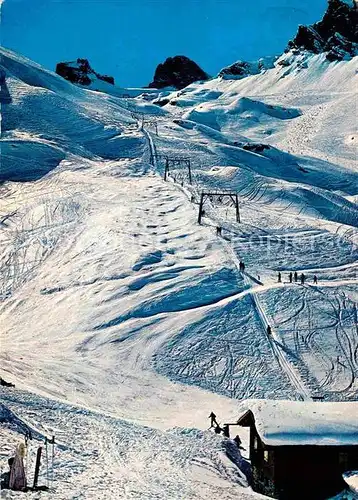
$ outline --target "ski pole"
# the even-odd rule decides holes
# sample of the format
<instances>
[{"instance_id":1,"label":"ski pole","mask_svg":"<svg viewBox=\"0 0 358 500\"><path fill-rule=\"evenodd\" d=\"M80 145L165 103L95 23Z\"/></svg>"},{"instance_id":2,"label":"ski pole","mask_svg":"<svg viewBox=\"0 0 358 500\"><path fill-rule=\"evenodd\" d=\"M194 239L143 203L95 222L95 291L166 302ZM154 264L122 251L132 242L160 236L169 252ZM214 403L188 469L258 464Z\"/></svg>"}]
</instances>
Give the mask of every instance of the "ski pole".
<instances>
[{"instance_id":1,"label":"ski pole","mask_svg":"<svg viewBox=\"0 0 358 500\"><path fill-rule=\"evenodd\" d=\"M48 460L49 462L48 451L48 440L46 436L45 438L45 444L46 462L46 482L48 489L49 487L49 465Z\"/></svg>"},{"instance_id":2,"label":"ski pole","mask_svg":"<svg viewBox=\"0 0 358 500\"><path fill-rule=\"evenodd\" d=\"M51 480L52 486L50 487L53 487L54 477L54 462L55 444L55 435L53 435L52 438L52 460L51 477L52 475Z\"/></svg>"}]
</instances>

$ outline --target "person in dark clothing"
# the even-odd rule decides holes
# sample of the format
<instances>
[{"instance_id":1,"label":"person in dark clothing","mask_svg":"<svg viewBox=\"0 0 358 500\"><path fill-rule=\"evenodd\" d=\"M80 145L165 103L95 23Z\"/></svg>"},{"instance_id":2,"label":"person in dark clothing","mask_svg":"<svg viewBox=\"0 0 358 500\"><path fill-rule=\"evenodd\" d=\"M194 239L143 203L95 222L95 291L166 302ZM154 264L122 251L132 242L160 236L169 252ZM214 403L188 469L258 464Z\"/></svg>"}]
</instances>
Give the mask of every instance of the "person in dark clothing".
<instances>
[{"instance_id":1,"label":"person in dark clothing","mask_svg":"<svg viewBox=\"0 0 358 500\"><path fill-rule=\"evenodd\" d=\"M282 277L281 272L278 272L278 282L281 283L282 279Z\"/></svg>"},{"instance_id":2,"label":"person in dark clothing","mask_svg":"<svg viewBox=\"0 0 358 500\"><path fill-rule=\"evenodd\" d=\"M313 283L316 284L318 283L318 279L316 275L314 275L313 279Z\"/></svg>"},{"instance_id":3,"label":"person in dark clothing","mask_svg":"<svg viewBox=\"0 0 358 500\"><path fill-rule=\"evenodd\" d=\"M294 281L297 282L298 280L298 275L296 271L294 273Z\"/></svg>"},{"instance_id":4,"label":"person in dark clothing","mask_svg":"<svg viewBox=\"0 0 358 500\"><path fill-rule=\"evenodd\" d=\"M210 420L211 418L211 423L210 428L215 426L214 425L218 426L216 425L218 425L216 420L216 416L212 411L209 416Z\"/></svg>"},{"instance_id":5,"label":"person in dark clothing","mask_svg":"<svg viewBox=\"0 0 358 500\"><path fill-rule=\"evenodd\" d=\"M303 285L305 282L305 276L302 272L301 277L301 284Z\"/></svg>"},{"instance_id":6,"label":"person in dark clothing","mask_svg":"<svg viewBox=\"0 0 358 500\"><path fill-rule=\"evenodd\" d=\"M291 284L293 280L293 274L291 271L289 274L289 280Z\"/></svg>"},{"instance_id":7,"label":"person in dark clothing","mask_svg":"<svg viewBox=\"0 0 358 500\"><path fill-rule=\"evenodd\" d=\"M234 440L238 447L240 447L242 443L241 439L239 435L237 435L234 439Z\"/></svg>"},{"instance_id":8,"label":"person in dark clothing","mask_svg":"<svg viewBox=\"0 0 358 500\"><path fill-rule=\"evenodd\" d=\"M267 328L267 334L270 335L272 334L272 330L270 325L268 325Z\"/></svg>"},{"instance_id":9,"label":"person in dark clothing","mask_svg":"<svg viewBox=\"0 0 358 500\"><path fill-rule=\"evenodd\" d=\"M243 261L242 266L242 271L245 271L245 265Z\"/></svg>"},{"instance_id":10,"label":"person in dark clothing","mask_svg":"<svg viewBox=\"0 0 358 500\"><path fill-rule=\"evenodd\" d=\"M236 443L237 447L241 450L245 450L246 449L242 446L242 442L241 439L239 435L237 435L234 439L233 441Z\"/></svg>"},{"instance_id":11,"label":"person in dark clothing","mask_svg":"<svg viewBox=\"0 0 358 500\"><path fill-rule=\"evenodd\" d=\"M222 234L222 228L220 227L216 227L216 234L219 236L223 235Z\"/></svg>"}]
</instances>

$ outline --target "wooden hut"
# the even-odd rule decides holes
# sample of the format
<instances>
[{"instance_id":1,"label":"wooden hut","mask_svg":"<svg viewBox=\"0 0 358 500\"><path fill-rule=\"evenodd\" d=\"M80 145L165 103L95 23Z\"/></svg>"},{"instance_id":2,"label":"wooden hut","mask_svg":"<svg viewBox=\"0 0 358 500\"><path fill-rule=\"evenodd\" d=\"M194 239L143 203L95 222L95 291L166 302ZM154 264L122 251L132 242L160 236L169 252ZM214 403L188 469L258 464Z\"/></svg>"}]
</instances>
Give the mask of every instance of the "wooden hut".
<instances>
[{"instance_id":1,"label":"wooden hut","mask_svg":"<svg viewBox=\"0 0 358 500\"><path fill-rule=\"evenodd\" d=\"M358 469L358 402L310 402L259 400L249 400L242 405L242 413L236 424L250 428L250 457L252 472L252 486L255 491L275 498L291 500L314 500L327 499L345 488L342 474L347 471Z\"/></svg>"}]
</instances>

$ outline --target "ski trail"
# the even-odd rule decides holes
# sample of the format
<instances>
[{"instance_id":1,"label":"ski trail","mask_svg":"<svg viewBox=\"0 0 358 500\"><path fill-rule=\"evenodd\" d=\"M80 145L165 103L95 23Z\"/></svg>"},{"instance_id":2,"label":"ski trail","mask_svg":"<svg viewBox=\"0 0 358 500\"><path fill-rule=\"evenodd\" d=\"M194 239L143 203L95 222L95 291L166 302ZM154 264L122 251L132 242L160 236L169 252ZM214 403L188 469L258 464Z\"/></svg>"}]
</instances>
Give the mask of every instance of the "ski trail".
<instances>
[{"instance_id":1,"label":"ski trail","mask_svg":"<svg viewBox=\"0 0 358 500\"><path fill-rule=\"evenodd\" d=\"M296 388L297 392L301 395L302 399L307 401L312 400L310 393L304 384L299 374L286 357L281 346L282 344L280 337L273 327L268 317L263 308L257 295L257 289L261 287L251 288L251 295L251 296L257 311L264 330L267 332L267 328L270 324L272 333L270 337L266 332L268 340L271 345L276 358L283 371L285 372L293 386ZM239 263L236 255L229 245L225 242L224 244L232 256L237 269L239 270ZM251 287L252 285L251 279L244 273L244 281ZM272 286L271 288L276 288L282 286L282 284L278 284L278 286ZM263 289L268 289L270 287L265 288Z\"/></svg>"}]
</instances>

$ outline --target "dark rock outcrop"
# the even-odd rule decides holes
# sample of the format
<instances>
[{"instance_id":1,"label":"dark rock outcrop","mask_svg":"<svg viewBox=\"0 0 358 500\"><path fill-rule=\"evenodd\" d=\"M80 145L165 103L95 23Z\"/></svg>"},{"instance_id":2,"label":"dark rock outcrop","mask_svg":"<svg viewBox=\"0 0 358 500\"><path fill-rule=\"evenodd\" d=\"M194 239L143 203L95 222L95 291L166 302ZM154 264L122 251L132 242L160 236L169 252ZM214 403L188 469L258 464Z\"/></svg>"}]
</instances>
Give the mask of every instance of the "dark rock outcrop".
<instances>
[{"instance_id":1,"label":"dark rock outcrop","mask_svg":"<svg viewBox=\"0 0 358 500\"><path fill-rule=\"evenodd\" d=\"M231 65L222 69L217 76L225 79L239 79L244 78L248 76L260 73L265 70L270 69L274 67L274 62L278 58L269 56L260 59L257 61L248 62L244 61L238 61Z\"/></svg>"},{"instance_id":2,"label":"dark rock outcrop","mask_svg":"<svg viewBox=\"0 0 358 500\"><path fill-rule=\"evenodd\" d=\"M246 143L246 144L241 145L242 149L258 153L259 152L261 152L267 149L271 149L270 145L266 144L258 143Z\"/></svg>"},{"instance_id":3,"label":"dark rock outcrop","mask_svg":"<svg viewBox=\"0 0 358 500\"><path fill-rule=\"evenodd\" d=\"M154 79L149 85L150 88L158 88L173 87L177 89L181 89L197 81L206 81L209 77L194 61L184 56L176 56L167 58L164 63L158 65L155 72Z\"/></svg>"},{"instance_id":4,"label":"dark rock outcrop","mask_svg":"<svg viewBox=\"0 0 358 500\"><path fill-rule=\"evenodd\" d=\"M73 83L86 86L90 85L95 79L102 80L110 84L114 85L114 78L110 76L106 75L101 75L94 71L90 65L88 60L79 58L77 61L71 62L61 62L56 65L56 73L58 74L67 80Z\"/></svg>"},{"instance_id":5,"label":"dark rock outcrop","mask_svg":"<svg viewBox=\"0 0 358 500\"><path fill-rule=\"evenodd\" d=\"M342 0L329 0L327 10L322 20L310 26L299 26L298 31L294 39L290 41L288 45L290 49L304 49L316 53L327 52L327 59L332 60L340 60L357 55L358 47L358 9L357 4L353 1L351 6L346 3Z\"/></svg>"},{"instance_id":6,"label":"dark rock outcrop","mask_svg":"<svg viewBox=\"0 0 358 500\"><path fill-rule=\"evenodd\" d=\"M250 74L250 67L248 62L243 61L239 61L229 66L224 68L219 72L218 76L223 78L238 77L245 77Z\"/></svg>"}]
</instances>

